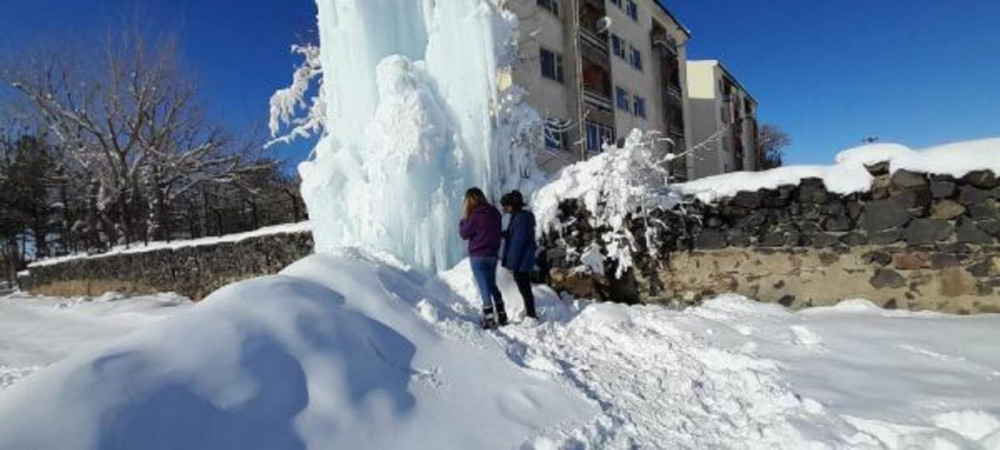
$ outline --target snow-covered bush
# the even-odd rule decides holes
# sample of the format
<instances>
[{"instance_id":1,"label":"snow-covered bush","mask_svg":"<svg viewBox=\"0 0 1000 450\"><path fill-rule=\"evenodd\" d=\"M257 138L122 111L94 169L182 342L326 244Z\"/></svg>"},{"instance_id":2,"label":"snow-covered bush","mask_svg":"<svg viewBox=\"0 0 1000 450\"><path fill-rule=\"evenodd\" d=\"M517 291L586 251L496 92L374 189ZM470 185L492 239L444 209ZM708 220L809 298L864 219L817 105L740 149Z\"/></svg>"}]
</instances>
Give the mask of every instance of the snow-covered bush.
<instances>
[{"instance_id":1,"label":"snow-covered bush","mask_svg":"<svg viewBox=\"0 0 1000 450\"><path fill-rule=\"evenodd\" d=\"M580 269L592 272L603 270L605 258L616 262L615 277L621 277L633 264L634 253L642 248L654 258L660 245L660 235L665 226L652 216L651 212L676 206L681 199L669 190L669 171L656 155L654 135L635 130L627 137L621 148L612 145L606 146L603 153L565 168L556 179L538 191L533 198L533 203L540 225L538 233L554 232L561 237L570 223L560 220L560 204L568 200L579 200L591 215L589 225L600 232L597 241L588 243L585 249L567 248L568 253L574 255L582 251L579 257ZM636 220L644 222L645 236L635 237L628 224ZM639 238L645 242L640 246Z\"/></svg>"}]
</instances>

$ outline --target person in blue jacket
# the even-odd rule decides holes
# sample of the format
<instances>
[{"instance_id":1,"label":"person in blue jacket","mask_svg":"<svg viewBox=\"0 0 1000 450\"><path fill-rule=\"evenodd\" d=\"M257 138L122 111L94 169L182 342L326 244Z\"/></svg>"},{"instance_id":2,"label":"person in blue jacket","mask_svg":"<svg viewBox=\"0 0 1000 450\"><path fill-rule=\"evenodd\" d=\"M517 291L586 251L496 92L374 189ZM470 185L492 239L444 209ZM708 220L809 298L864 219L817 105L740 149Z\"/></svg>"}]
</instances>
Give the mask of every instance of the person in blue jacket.
<instances>
[{"instance_id":1,"label":"person in blue jacket","mask_svg":"<svg viewBox=\"0 0 1000 450\"><path fill-rule=\"evenodd\" d=\"M512 272L519 291L523 298L527 316L537 319L534 298L531 285L531 273L533 269L537 247L535 239L535 218L532 212L524 209L526 205L520 192L516 190L502 196L501 203L506 213L511 214L507 230L504 233L504 240L502 258L502 266Z\"/></svg>"}]
</instances>

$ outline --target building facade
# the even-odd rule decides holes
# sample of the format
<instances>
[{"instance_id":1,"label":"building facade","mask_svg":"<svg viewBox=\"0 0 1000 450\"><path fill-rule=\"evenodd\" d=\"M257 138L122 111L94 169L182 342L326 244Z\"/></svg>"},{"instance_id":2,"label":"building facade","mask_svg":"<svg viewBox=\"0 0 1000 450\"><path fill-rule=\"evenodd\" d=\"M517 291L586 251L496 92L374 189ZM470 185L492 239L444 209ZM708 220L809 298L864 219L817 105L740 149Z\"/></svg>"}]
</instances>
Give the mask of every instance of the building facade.
<instances>
[{"instance_id":1,"label":"building facade","mask_svg":"<svg viewBox=\"0 0 1000 450\"><path fill-rule=\"evenodd\" d=\"M689 146L692 127L687 100L687 59L685 46L691 34L658 0L508 0L505 4L519 16L521 57L513 70L513 81L527 89L527 101L546 119L545 150L539 157L540 166L550 172L601 152L604 144L620 142L633 129L659 132L658 151L664 153L684 153ZM676 158L669 165L675 180L687 180L694 175L691 158Z\"/></svg>"},{"instance_id":2,"label":"building facade","mask_svg":"<svg viewBox=\"0 0 1000 450\"><path fill-rule=\"evenodd\" d=\"M691 140L692 178L697 178L736 171L759 171L761 161L758 146L757 102L721 62L713 60L687 62L687 82L688 104L691 117Z\"/></svg>"}]
</instances>

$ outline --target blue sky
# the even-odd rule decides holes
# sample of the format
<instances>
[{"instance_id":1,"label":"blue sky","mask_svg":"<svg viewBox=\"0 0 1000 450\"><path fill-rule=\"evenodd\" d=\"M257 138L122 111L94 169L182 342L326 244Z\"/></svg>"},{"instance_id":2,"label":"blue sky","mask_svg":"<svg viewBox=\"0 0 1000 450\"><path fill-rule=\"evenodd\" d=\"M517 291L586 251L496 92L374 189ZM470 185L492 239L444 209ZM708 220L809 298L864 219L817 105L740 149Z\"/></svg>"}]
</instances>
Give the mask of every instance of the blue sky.
<instances>
[{"instance_id":1,"label":"blue sky","mask_svg":"<svg viewBox=\"0 0 1000 450\"><path fill-rule=\"evenodd\" d=\"M831 161L836 151L857 144L863 136L876 135L887 141L898 141L917 148L957 140L1000 136L1000 1L992 0L832 0L814 1L792 0L745 1L723 0L669 0L665 4L694 32L688 48L691 59L721 59L760 102L760 120L785 128L794 140L785 160L794 163L823 163ZM136 13L157 28L175 30L182 41L184 63L199 76L211 109L236 126L243 127L266 120L268 98L274 90L287 84L296 59L287 52L290 45L315 32L315 6L313 0L258 0L250 3L223 0L35 0L22 2L6 1L0 14L0 52L42 36L69 37L98 33ZM293 161L306 156L307 143L280 150L281 155Z\"/></svg>"}]
</instances>

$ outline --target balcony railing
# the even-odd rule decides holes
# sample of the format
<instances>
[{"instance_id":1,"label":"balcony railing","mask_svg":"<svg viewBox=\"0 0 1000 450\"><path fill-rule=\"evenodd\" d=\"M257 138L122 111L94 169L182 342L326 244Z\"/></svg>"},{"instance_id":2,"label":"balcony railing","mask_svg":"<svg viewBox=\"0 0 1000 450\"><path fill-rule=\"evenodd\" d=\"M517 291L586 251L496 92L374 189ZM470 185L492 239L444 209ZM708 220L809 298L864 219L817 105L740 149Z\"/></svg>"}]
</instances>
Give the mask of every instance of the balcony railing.
<instances>
[{"instance_id":1,"label":"balcony railing","mask_svg":"<svg viewBox=\"0 0 1000 450\"><path fill-rule=\"evenodd\" d=\"M584 103L601 110L609 111L613 111L613 104L611 98L600 93L588 90L585 89L583 93Z\"/></svg>"},{"instance_id":2,"label":"balcony railing","mask_svg":"<svg viewBox=\"0 0 1000 450\"><path fill-rule=\"evenodd\" d=\"M593 46L606 53L609 51L609 45L606 39L601 37L594 31L587 28L580 27L580 36L583 41Z\"/></svg>"}]
</instances>

